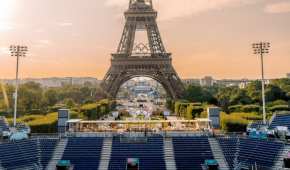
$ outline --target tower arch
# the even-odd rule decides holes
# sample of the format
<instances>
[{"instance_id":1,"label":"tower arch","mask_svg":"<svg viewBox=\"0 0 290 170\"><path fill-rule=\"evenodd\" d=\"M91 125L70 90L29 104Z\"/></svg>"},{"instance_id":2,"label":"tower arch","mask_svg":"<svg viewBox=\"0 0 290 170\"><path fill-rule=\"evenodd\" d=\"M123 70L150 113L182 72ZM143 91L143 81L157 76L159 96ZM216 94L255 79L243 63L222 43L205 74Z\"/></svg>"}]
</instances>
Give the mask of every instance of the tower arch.
<instances>
[{"instance_id":1,"label":"tower arch","mask_svg":"<svg viewBox=\"0 0 290 170\"><path fill-rule=\"evenodd\" d=\"M166 52L165 46L163 44L156 20L157 16L157 12L153 8L152 0L130 0L129 4L129 8L125 13L125 17L126 21L119 45L116 53L112 54L111 66L104 78L102 84L102 86L107 93L111 98L115 98L120 87L126 80L140 76L149 77L159 82L167 92L170 97L175 99L183 96L184 91L184 87L178 75L173 67L172 62L171 53ZM148 44L140 43L134 45L136 32L141 30L147 32Z\"/></svg>"}]
</instances>

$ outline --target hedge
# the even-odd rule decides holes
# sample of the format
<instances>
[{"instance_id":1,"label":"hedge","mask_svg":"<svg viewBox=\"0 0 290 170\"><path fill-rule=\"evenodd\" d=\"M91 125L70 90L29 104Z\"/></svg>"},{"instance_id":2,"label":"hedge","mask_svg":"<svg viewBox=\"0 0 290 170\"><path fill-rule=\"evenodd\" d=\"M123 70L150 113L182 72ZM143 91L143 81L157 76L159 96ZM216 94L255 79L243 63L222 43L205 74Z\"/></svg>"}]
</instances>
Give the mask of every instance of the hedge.
<instances>
[{"instance_id":1,"label":"hedge","mask_svg":"<svg viewBox=\"0 0 290 170\"><path fill-rule=\"evenodd\" d=\"M288 105L278 105L274 106L267 109L272 112L281 111L290 111L290 109Z\"/></svg>"},{"instance_id":2,"label":"hedge","mask_svg":"<svg viewBox=\"0 0 290 170\"><path fill-rule=\"evenodd\" d=\"M248 124L249 123L253 121L260 120L263 118L261 116L255 113L234 113L230 114L222 113L221 116L221 126L223 130L230 132L245 132Z\"/></svg>"},{"instance_id":3,"label":"hedge","mask_svg":"<svg viewBox=\"0 0 290 170\"><path fill-rule=\"evenodd\" d=\"M17 119L17 122L22 122L30 126L32 134L33 133L56 133L57 131L57 113L55 112L44 115L27 115ZM12 118L7 118L8 122L12 123Z\"/></svg>"},{"instance_id":4,"label":"hedge","mask_svg":"<svg viewBox=\"0 0 290 170\"><path fill-rule=\"evenodd\" d=\"M107 114L116 106L115 101L110 101L106 99L105 99L95 103L91 104L87 104L81 107L80 111L90 120L94 120L98 119Z\"/></svg>"},{"instance_id":5,"label":"hedge","mask_svg":"<svg viewBox=\"0 0 290 170\"><path fill-rule=\"evenodd\" d=\"M258 105L232 105L234 106L230 106L229 109L230 113L237 112L244 112L248 113L255 112L259 112L260 110L260 106Z\"/></svg>"},{"instance_id":6,"label":"hedge","mask_svg":"<svg viewBox=\"0 0 290 170\"><path fill-rule=\"evenodd\" d=\"M242 112L250 113L251 112L259 112L260 110L260 106L258 105L243 105L242 110Z\"/></svg>"},{"instance_id":7,"label":"hedge","mask_svg":"<svg viewBox=\"0 0 290 170\"><path fill-rule=\"evenodd\" d=\"M233 106L229 106L228 109L230 113L235 112L241 112L242 108L242 105L231 105Z\"/></svg>"}]
</instances>

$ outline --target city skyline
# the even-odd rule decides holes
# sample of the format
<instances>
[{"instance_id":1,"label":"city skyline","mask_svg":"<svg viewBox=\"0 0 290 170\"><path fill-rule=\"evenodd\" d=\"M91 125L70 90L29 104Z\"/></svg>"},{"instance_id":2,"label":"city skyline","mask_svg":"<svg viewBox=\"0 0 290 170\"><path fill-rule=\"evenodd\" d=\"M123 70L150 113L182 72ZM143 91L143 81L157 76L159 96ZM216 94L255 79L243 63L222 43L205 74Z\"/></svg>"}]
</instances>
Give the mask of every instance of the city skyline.
<instances>
[{"instance_id":1,"label":"city skyline","mask_svg":"<svg viewBox=\"0 0 290 170\"><path fill-rule=\"evenodd\" d=\"M259 58L252 54L251 43L264 40L272 43L270 54L265 57L265 67L266 78L276 78L285 77L286 73L290 72L290 37L289 33L290 25L287 21L290 17L290 2L285 0L251 0L222 0L208 1L196 0L168 1L154 1L154 6L159 13L158 23L160 27L160 31L168 52L172 52L173 64L182 79L195 77L199 78L209 75L219 79L228 78L243 78L256 79L260 78L260 69ZM9 56L9 45L18 43L29 46L28 57L21 59L20 69L22 78L63 77L95 77L101 80L110 65L110 54L115 52L122 32L124 21L123 12L127 7L128 0L107 0L97 1L89 0L84 3L80 1L71 2L67 0L43 2L32 0L25 2L13 0L2 0L0 4L0 38L0 78L15 78L15 58ZM176 8L168 8L172 5Z\"/></svg>"}]
</instances>

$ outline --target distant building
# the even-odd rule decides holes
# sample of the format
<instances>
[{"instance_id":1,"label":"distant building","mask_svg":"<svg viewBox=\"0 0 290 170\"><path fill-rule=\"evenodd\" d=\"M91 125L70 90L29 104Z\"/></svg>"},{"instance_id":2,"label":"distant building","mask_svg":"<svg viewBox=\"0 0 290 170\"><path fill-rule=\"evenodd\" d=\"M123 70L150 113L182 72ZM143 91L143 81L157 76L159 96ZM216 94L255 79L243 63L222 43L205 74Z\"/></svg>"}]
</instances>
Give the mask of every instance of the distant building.
<instances>
[{"instance_id":1,"label":"distant building","mask_svg":"<svg viewBox=\"0 0 290 170\"><path fill-rule=\"evenodd\" d=\"M203 86L208 86L209 87L214 85L214 79L210 76L205 76L204 78L200 80L200 85Z\"/></svg>"},{"instance_id":2,"label":"distant building","mask_svg":"<svg viewBox=\"0 0 290 170\"><path fill-rule=\"evenodd\" d=\"M290 78L290 73L287 73L287 78Z\"/></svg>"},{"instance_id":3,"label":"distant building","mask_svg":"<svg viewBox=\"0 0 290 170\"><path fill-rule=\"evenodd\" d=\"M249 83L249 81L244 81L239 83L239 88L241 89L245 89L246 87Z\"/></svg>"},{"instance_id":4,"label":"distant building","mask_svg":"<svg viewBox=\"0 0 290 170\"><path fill-rule=\"evenodd\" d=\"M41 86L46 87L60 87L64 85L83 85L88 82L89 83L93 84L91 85L96 85L100 83L100 80L96 79L97 78L83 77L67 77L63 78L42 78L36 79L38 78L32 78L22 79L19 84L23 84L29 82L35 82L41 84ZM7 84L15 84L15 80L11 79L13 80L6 79L1 81Z\"/></svg>"},{"instance_id":5,"label":"distant building","mask_svg":"<svg viewBox=\"0 0 290 170\"><path fill-rule=\"evenodd\" d=\"M183 79L182 81L186 86L191 85L200 85L200 79Z\"/></svg>"},{"instance_id":6,"label":"distant building","mask_svg":"<svg viewBox=\"0 0 290 170\"><path fill-rule=\"evenodd\" d=\"M217 84L222 86L231 87L236 86L242 89L246 87L252 80L244 79L224 79L222 80L217 80L216 82Z\"/></svg>"}]
</instances>

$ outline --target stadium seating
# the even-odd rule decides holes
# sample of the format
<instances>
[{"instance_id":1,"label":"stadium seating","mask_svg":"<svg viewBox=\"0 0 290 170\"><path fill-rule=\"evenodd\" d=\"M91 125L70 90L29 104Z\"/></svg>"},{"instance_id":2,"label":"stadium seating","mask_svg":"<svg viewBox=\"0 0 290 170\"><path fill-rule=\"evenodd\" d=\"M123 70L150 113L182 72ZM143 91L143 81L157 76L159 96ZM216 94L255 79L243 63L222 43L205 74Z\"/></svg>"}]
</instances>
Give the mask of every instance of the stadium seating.
<instances>
[{"instance_id":1,"label":"stadium seating","mask_svg":"<svg viewBox=\"0 0 290 170\"><path fill-rule=\"evenodd\" d=\"M237 140L239 139L235 138L217 138L218 141L221 147L221 149L222 149L226 160L228 164L230 169L233 169L234 167L234 161L236 157L237 152L238 154Z\"/></svg>"},{"instance_id":2,"label":"stadium seating","mask_svg":"<svg viewBox=\"0 0 290 170\"><path fill-rule=\"evenodd\" d=\"M120 137L115 137L114 139L113 137L112 152L111 157L109 165L109 170L122 170L126 169L127 159L128 158L139 158L139 166L140 170L164 170L166 169L165 164L163 150L163 138L161 137L151 137L147 138L147 142L145 143L121 143L120 141Z\"/></svg>"},{"instance_id":3,"label":"stadium seating","mask_svg":"<svg viewBox=\"0 0 290 170\"><path fill-rule=\"evenodd\" d=\"M290 128L290 113L288 114L280 114L282 115L277 114L276 117L275 117L270 125L270 129L273 129L278 126L287 126L289 130Z\"/></svg>"},{"instance_id":4,"label":"stadium seating","mask_svg":"<svg viewBox=\"0 0 290 170\"><path fill-rule=\"evenodd\" d=\"M64 154L62 158L64 160L70 160L75 169L80 170L94 170L98 168L100 160L101 153L103 142L103 138L92 138L86 137L88 138L70 138L68 139L68 143L65 149Z\"/></svg>"},{"instance_id":5,"label":"stadium seating","mask_svg":"<svg viewBox=\"0 0 290 170\"><path fill-rule=\"evenodd\" d=\"M279 154L284 147L284 143L275 141L256 139L232 137L218 137L217 139L220 145L226 160L230 168L233 169L239 165L248 166L254 165L272 168ZM111 157L109 163L109 170L121 170L126 169L127 158L138 158L140 170L166 170L164 157L163 138L159 136L155 137L149 137L144 141L138 144L138 141L132 142L125 140L120 141L120 137L113 137ZM6 143L0 143L0 163L2 167L8 170L17 169L26 169L36 167L44 170L53 156L54 151L59 139L32 139ZM202 165L206 159L213 159L213 155L208 141L208 137L173 137L172 141L177 170L202 170ZM103 142L103 138L92 137L90 138L83 137L81 138L68 138L68 142L62 160L70 160L76 170L96 170L99 166Z\"/></svg>"},{"instance_id":6,"label":"stadium seating","mask_svg":"<svg viewBox=\"0 0 290 170\"><path fill-rule=\"evenodd\" d=\"M273 167L278 155L283 148L284 144L280 142L277 142L257 139L239 138L218 138L218 140L222 149L226 159L231 169L241 163L244 164L249 165L253 165L269 167ZM236 165L235 163L236 160Z\"/></svg>"},{"instance_id":7,"label":"stadium seating","mask_svg":"<svg viewBox=\"0 0 290 170\"><path fill-rule=\"evenodd\" d=\"M263 121L254 121L256 122L252 122L249 126L249 128L256 129L258 129L262 126L264 126Z\"/></svg>"},{"instance_id":8,"label":"stadium seating","mask_svg":"<svg viewBox=\"0 0 290 170\"><path fill-rule=\"evenodd\" d=\"M40 147L41 163L43 168L45 168L48 164L49 160L52 158L54 150L57 144L58 140L56 139L40 139L39 141Z\"/></svg>"},{"instance_id":9,"label":"stadium seating","mask_svg":"<svg viewBox=\"0 0 290 170\"><path fill-rule=\"evenodd\" d=\"M37 149L36 151L37 145L36 140L27 140L23 141L7 143L4 143L0 145L0 158L2 167L3 167L8 170L12 170L18 168L16 167L25 166L31 166L35 164L36 165L38 164L38 160Z\"/></svg>"},{"instance_id":10,"label":"stadium seating","mask_svg":"<svg viewBox=\"0 0 290 170\"><path fill-rule=\"evenodd\" d=\"M213 156L209 142L207 137L176 137L174 138L173 139L173 144L175 156L176 166L178 170L202 170L202 164L204 164L204 161L208 159L213 159Z\"/></svg>"}]
</instances>

